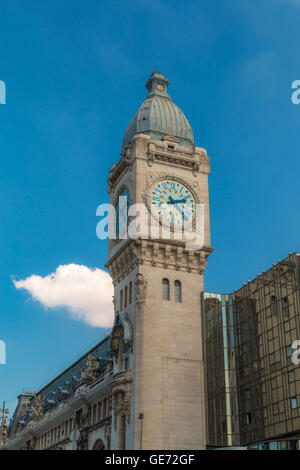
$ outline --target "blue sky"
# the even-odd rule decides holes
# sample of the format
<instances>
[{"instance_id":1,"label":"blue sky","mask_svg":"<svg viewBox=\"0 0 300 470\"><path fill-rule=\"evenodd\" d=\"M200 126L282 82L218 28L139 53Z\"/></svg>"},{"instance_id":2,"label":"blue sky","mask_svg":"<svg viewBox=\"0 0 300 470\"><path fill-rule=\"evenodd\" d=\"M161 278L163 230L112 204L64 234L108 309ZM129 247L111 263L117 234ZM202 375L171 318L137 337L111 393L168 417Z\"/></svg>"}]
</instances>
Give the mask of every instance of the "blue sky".
<instances>
[{"instance_id":1,"label":"blue sky","mask_svg":"<svg viewBox=\"0 0 300 470\"><path fill-rule=\"evenodd\" d=\"M209 260L205 282L206 290L229 292L292 251L299 251L299 151L300 107L291 103L291 83L300 77L300 0L256 0L146 1L46 0L40 1L2 0L0 19L0 78L7 84L7 105L0 105L0 251L1 255L0 284L0 338L7 343L7 365L0 365L0 400L5 399L12 406L21 390L35 390L104 335L104 330L73 319L63 308L45 309L22 290L17 290L12 281L34 275L45 276L56 271L58 266L72 264L102 268L106 262L107 243L96 239L96 207L102 202L107 202L106 183L109 167L119 159L123 135L130 120L146 95L145 82L157 67L170 79L169 93L187 116L193 128L196 145L206 148L211 159L210 191L212 244L215 249Z\"/></svg>"}]
</instances>

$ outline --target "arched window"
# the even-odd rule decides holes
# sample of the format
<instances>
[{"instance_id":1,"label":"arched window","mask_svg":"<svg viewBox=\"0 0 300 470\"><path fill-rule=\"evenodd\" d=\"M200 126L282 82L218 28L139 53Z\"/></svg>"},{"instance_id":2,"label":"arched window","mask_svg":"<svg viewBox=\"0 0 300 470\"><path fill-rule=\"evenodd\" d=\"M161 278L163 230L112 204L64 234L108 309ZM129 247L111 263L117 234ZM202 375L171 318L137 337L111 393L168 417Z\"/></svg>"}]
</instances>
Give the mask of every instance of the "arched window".
<instances>
[{"instance_id":1,"label":"arched window","mask_svg":"<svg viewBox=\"0 0 300 470\"><path fill-rule=\"evenodd\" d=\"M132 302L132 281L130 281L129 288L129 304L133 303Z\"/></svg>"},{"instance_id":2,"label":"arched window","mask_svg":"<svg viewBox=\"0 0 300 470\"><path fill-rule=\"evenodd\" d=\"M181 282L177 280L174 283L174 294L175 302L182 302L182 291Z\"/></svg>"},{"instance_id":3,"label":"arched window","mask_svg":"<svg viewBox=\"0 0 300 470\"><path fill-rule=\"evenodd\" d=\"M164 278L162 282L162 294L163 300L165 300L169 301L170 299L170 284L168 279Z\"/></svg>"},{"instance_id":4,"label":"arched window","mask_svg":"<svg viewBox=\"0 0 300 470\"><path fill-rule=\"evenodd\" d=\"M93 450L105 450L105 446L102 440L100 439L98 439L95 443L93 447Z\"/></svg>"}]
</instances>

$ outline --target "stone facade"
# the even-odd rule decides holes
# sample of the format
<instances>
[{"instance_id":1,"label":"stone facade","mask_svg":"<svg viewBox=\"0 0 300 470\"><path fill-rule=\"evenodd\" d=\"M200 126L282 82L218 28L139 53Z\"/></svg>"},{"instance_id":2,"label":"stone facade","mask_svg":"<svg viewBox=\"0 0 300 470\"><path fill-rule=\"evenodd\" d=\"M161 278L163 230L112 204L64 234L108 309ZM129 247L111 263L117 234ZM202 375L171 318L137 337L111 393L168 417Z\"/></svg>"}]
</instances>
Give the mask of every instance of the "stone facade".
<instances>
[{"instance_id":1,"label":"stone facade","mask_svg":"<svg viewBox=\"0 0 300 470\"><path fill-rule=\"evenodd\" d=\"M167 137L160 141L153 140L147 135L138 133L124 151L121 161L111 170L109 178L110 201L115 204L120 193L125 186L129 189L132 203L144 204L149 208L149 192L154 183L166 177L181 181L193 191L196 201L205 205L205 241L203 249L193 251L186 248L185 240L172 240L144 238L110 241L108 265L115 287L115 307L117 312L126 311L134 330L132 414L129 447L137 449L204 449L206 444L205 425L204 375L202 345L201 293L203 289L203 277L208 256L212 250L210 243L208 186L209 160L204 149L184 147ZM132 304L121 305L121 297L130 285L135 286L135 295ZM170 301L163 301L161 295L163 278L169 279L171 288ZM173 288L175 281L180 281L182 288L182 302L175 302ZM143 424L136 418L142 413ZM172 150L167 148L172 142ZM141 425L143 429L140 443Z\"/></svg>"},{"instance_id":2,"label":"stone facade","mask_svg":"<svg viewBox=\"0 0 300 470\"><path fill-rule=\"evenodd\" d=\"M152 236L153 220L148 217L134 236L109 240L107 265L114 284L114 323L111 334L37 393L22 393L9 430L8 449L67 449L90 450L119 449L192 450L210 447L249 445L257 438L270 438L282 433L293 433L294 440L300 438L298 409L293 408L299 399L299 375L285 357L286 372L280 368L279 337L284 351L299 328L299 258L297 254L231 295L204 293L204 273L211 250L210 234L208 177L210 170L210 161L205 150L194 145L192 130L188 121L166 92L169 81L161 74L155 71L147 82L148 96L128 127L123 142L121 158L110 170L108 177L109 202L116 207L123 191L129 194L130 205L141 204L150 216L152 206L151 191L154 185L166 179L185 186L196 203L204 208L203 242L192 246L187 236L180 238L174 225L168 238L160 222L158 236ZM282 284L282 309L273 314L273 322L264 315L272 316L279 280ZM265 391L276 378L277 386L274 401L266 403ZM278 415L289 407L285 422L272 418L272 409L278 405ZM282 374L290 383L288 400L283 395ZM240 312L244 312L245 332L240 331ZM255 400L245 401L242 394L250 394L255 391ZM190 231L196 228L194 217L189 226ZM268 360L264 356L265 350L271 348ZM132 215L129 211L127 223L132 223ZM251 372L245 377L244 364ZM251 354L243 349L251 344ZM263 382L260 372L264 368Z\"/></svg>"}]
</instances>

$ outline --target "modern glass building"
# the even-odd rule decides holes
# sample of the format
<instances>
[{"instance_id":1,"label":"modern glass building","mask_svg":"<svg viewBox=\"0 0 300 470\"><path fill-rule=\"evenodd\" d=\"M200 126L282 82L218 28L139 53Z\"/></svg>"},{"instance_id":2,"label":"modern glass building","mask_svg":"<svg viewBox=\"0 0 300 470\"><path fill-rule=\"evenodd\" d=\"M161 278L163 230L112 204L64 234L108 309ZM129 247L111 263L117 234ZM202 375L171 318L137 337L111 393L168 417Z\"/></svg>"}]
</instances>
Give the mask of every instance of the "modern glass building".
<instances>
[{"instance_id":1,"label":"modern glass building","mask_svg":"<svg viewBox=\"0 0 300 470\"><path fill-rule=\"evenodd\" d=\"M300 339L300 254L295 252L233 293L227 295L205 292L202 299L204 315L204 351L206 360L208 441L210 447L239 446L261 449L297 449L300 438L300 366L293 363L292 356L295 351L292 347L293 342Z\"/></svg>"}]
</instances>

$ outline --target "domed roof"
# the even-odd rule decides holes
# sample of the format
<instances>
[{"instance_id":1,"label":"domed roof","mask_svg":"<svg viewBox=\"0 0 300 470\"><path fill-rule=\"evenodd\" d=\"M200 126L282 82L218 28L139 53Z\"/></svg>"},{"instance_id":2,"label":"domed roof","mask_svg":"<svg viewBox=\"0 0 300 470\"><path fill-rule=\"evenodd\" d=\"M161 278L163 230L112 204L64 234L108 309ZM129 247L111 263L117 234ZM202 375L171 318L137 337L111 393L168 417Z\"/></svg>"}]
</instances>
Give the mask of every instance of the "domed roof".
<instances>
[{"instance_id":1,"label":"domed roof","mask_svg":"<svg viewBox=\"0 0 300 470\"><path fill-rule=\"evenodd\" d=\"M175 104L167 93L167 89L169 82L163 74L159 72L153 72L146 84L146 88L149 90L149 94L129 124L124 136L123 143L123 148L130 143L133 136L138 133L142 133L150 135L152 139L160 140L165 135L171 135L179 138L180 144L187 146L193 145L193 134L192 129L187 119L183 113Z\"/></svg>"}]
</instances>

